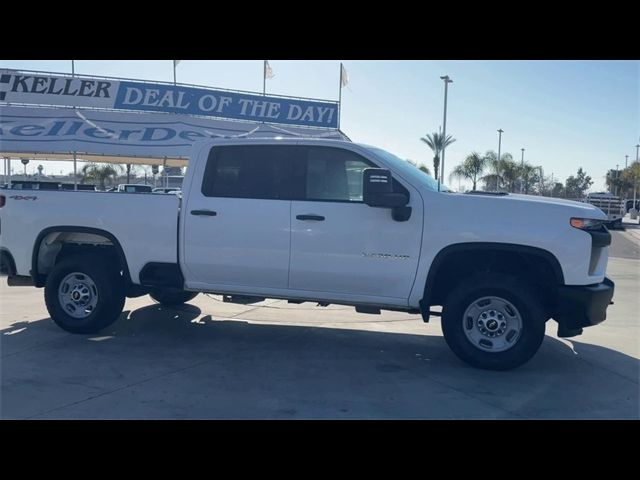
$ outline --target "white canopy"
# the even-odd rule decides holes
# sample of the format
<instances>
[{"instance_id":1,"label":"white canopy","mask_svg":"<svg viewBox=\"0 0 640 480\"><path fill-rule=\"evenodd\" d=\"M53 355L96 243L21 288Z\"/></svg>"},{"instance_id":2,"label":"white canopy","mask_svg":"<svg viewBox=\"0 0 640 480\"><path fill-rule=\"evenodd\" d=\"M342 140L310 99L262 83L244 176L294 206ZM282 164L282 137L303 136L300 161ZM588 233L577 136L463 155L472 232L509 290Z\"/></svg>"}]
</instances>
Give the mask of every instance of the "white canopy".
<instances>
[{"instance_id":1,"label":"white canopy","mask_svg":"<svg viewBox=\"0 0 640 480\"><path fill-rule=\"evenodd\" d=\"M242 121L224 120L167 113L145 113L95 110L83 108L45 108L5 105L0 107L0 156L12 158L26 158L42 160L73 160L74 152L80 161L158 165L183 166L187 164L191 146L195 141L206 138L248 137L252 138L277 137L289 138L300 137L330 138L349 140L340 130Z\"/></svg>"}]
</instances>

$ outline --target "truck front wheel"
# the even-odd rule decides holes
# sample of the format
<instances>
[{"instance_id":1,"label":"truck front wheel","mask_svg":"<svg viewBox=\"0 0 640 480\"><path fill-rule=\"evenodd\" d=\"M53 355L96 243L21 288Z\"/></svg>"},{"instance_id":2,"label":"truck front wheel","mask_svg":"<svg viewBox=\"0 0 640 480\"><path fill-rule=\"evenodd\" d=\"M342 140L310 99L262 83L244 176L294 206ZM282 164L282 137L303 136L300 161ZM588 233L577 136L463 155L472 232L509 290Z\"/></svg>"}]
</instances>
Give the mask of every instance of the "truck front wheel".
<instances>
[{"instance_id":1,"label":"truck front wheel","mask_svg":"<svg viewBox=\"0 0 640 480\"><path fill-rule=\"evenodd\" d=\"M109 263L99 257L91 255L76 255L63 260L57 264L48 276L45 286L45 302L49 313L54 322L63 329L71 333L86 334L95 333L115 322L123 310L125 299L124 285L120 272Z\"/></svg>"},{"instance_id":2,"label":"truck front wheel","mask_svg":"<svg viewBox=\"0 0 640 480\"><path fill-rule=\"evenodd\" d=\"M149 293L152 298L161 304L168 307L180 305L190 301L198 295L198 292L193 292L170 288L166 288L162 289L156 289Z\"/></svg>"},{"instance_id":3,"label":"truck front wheel","mask_svg":"<svg viewBox=\"0 0 640 480\"><path fill-rule=\"evenodd\" d=\"M443 307L442 328L446 342L457 356L474 367L493 370L508 370L524 364L537 352L544 338L546 317L541 303L530 286L513 276L498 274L483 274L462 282L450 293Z\"/></svg>"}]
</instances>

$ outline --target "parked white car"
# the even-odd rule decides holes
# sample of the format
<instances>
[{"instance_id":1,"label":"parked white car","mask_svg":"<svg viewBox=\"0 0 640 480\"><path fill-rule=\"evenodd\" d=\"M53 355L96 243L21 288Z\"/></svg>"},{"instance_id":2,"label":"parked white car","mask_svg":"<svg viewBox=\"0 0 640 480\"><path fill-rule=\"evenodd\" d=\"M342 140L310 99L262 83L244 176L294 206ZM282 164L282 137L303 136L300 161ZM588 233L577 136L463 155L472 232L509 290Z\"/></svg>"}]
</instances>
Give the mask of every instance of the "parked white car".
<instances>
[{"instance_id":1,"label":"parked white car","mask_svg":"<svg viewBox=\"0 0 640 480\"><path fill-rule=\"evenodd\" d=\"M150 185L140 184L119 184L116 191L122 193L152 193L153 189Z\"/></svg>"},{"instance_id":2,"label":"parked white car","mask_svg":"<svg viewBox=\"0 0 640 480\"><path fill-rule=\"evenodd\" d=\"M436 181L407 162L379 148L334 140L229 139L204 141L194 146L181 198L174 195L121 195L97 192L2 192L0 247L10 284L43 286L50 317L65 330L76 333L95 333L117 320L126 298L148 294L166 306L187 302L201 292L221 293L233 302L248 303L270 298L352 305L361 313L377 314L386 309L421 314L425 322L438 313L431 307L442 306L442 326L446 342L459 357L477 368L508 369L523 364L535 354L544 338L545 322L552 318L559 323L558 335L566 337L580 334L583 328L603 321L615 288L605 275L611 236L602 223L608 219L601 210L585 203L515 194L464 194L439 191Z\"/></svg>"}]
</instances>

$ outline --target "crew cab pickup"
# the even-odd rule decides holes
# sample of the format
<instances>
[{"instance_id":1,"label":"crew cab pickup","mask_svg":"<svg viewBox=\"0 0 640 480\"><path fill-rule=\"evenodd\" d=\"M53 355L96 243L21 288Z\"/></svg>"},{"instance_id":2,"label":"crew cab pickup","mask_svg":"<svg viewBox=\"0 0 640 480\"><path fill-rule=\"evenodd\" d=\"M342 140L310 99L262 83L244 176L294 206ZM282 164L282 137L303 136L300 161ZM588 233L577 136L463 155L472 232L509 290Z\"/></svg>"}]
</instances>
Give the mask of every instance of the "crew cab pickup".
<instances>
[{"instance_id":1,"label":"crew cab pickup","mask_svg":"<svg viewBox=\"0 0 640 480\"><path fill-rule=\"evenodd\" d=\"M608 217L590 204L532 196L452 193L409 163L384 150L345 141L314 139L218 139L195 143L180 197L172 195L122 195L104 192L63 191L3 192L0 197L0 247L9 285L42 286L50 317L62 328L73 333L92 333L105 328L118 318L126 298L149 294L161 304L174 305L189 301L200 292L214 293L239 303L258 302L268 297L300 302L353 305L358 312L376 314L385 309L422 314L424 321L440 315L445 340L458 357L474 366L490 369L511 369L528 361L540 347L549 318L558 322L558 336L570 337L604 320L615 286L605 275L611 238L603 223Z\"/></svg>"}]
</instances>

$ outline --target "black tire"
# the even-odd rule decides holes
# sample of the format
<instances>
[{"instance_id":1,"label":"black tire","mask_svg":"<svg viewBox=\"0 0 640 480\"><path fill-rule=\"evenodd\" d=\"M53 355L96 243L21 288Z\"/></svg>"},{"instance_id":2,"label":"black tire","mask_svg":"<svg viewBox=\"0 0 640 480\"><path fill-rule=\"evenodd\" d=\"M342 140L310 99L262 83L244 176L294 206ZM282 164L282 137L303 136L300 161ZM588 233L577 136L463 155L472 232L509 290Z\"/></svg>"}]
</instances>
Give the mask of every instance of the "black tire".
<instances>
[{"instance_id":1,"label":"black tire","mask_svg":"<svg viewBox=\"0 0 640 480\"><path fill-rule=\"evenodd\" d=\"M170 288L164 288L162 289L155 289L151 292L149 294L152 298L164 306L170 307L180 305L188 302L197 296L199 292L193 292Z\"/></svg>"},{"instance_id":2,"label":"black tire","mask_svg":"<svg viewBox=\"0 0 640 480\"><path fill-rule=\"evenodd\" d=\"M95 333L114 323L122 312L125 301L124 281L117 268L99 256L82 254L69 257L57 264L47 278L44 292L46 306L51 317L58 326L69 332L79 334L88 334ZM95 285L97 293L97 303L89 315L84 318L76 318L69 314L60 301L59 290L61 282L70 274L76 272L88 276Z\"/></svg>"},{"instance_id":3,"label":"black tire","mask_svg":"<svg viewBox=\"0 0 640 480\"><path fill-rule=\"evenodd\" d=\"M442 326L445 340L453 352L461 359L474 367L491 370L506 370L515 368L527 362L538 350L544 338L547 316L534 288L516 277L508 275L488 273L476 276L460 283L449 295L443 307ZM466 325L463 321L466 310L479 299L490 296L499 297L511 303L520 314L522 322L520 333L511 347L503 351L492 352L475 345L465 334Z\"/></svg>"}]
</instances>

